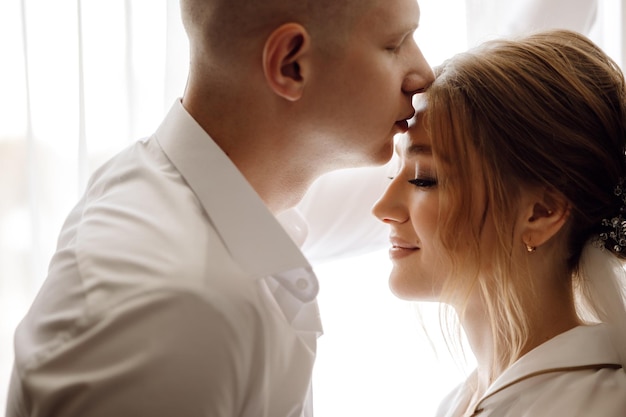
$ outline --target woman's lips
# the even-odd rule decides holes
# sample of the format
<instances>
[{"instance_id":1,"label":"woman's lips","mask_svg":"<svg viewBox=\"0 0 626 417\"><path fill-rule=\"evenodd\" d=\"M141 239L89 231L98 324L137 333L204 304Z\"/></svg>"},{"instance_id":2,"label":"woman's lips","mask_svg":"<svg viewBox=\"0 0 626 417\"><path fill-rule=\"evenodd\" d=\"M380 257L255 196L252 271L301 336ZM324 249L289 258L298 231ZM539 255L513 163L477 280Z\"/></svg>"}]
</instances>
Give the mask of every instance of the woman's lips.
<instances>
[{"instance_id":1,"label":"woman's lips","mask_svg":"<svg viewBox=\"0 0 626 417\"><path fill-rule=\"evenodd\" d=\"M392 237L390 240L392 246L389 251L389 254L392 259L398 259L403 257L408 256L419 250L419 247L397 238Z\"/></svg>"},{"instance_id":2,"label":"woman's lips","mask_svg":"<svg viewBox=\"0 0 626 417\"><path fill-rule=\"evenodd\" d=\"M414 253L420 249L418 248L407 248L397 247L393 247L389 250L389 254L390 258L395 259L399 259L410 255Z\"/></svg>"}]
</instances>

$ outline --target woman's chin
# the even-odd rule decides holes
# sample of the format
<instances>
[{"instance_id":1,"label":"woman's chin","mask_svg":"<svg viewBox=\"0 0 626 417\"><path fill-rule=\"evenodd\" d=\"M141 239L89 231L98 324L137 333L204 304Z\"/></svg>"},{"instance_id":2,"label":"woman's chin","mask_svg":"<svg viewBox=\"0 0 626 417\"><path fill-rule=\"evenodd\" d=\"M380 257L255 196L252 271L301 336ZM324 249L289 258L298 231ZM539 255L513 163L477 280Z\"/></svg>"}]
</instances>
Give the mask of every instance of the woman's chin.
<instances>
[{"instance_id":1,"label":"woman's chin","mask_svg":"<svg viewBox=\"0 0 626 417\"><path fill-rule=\"evenodd\" d=\"M408 301L438 301L437 295L433 291L433 287L425 282L413 281L407 281L405 277L396 275L392 272L389 279L389 287L393 295L400 299Z\"/></svg>"}]
</instances>

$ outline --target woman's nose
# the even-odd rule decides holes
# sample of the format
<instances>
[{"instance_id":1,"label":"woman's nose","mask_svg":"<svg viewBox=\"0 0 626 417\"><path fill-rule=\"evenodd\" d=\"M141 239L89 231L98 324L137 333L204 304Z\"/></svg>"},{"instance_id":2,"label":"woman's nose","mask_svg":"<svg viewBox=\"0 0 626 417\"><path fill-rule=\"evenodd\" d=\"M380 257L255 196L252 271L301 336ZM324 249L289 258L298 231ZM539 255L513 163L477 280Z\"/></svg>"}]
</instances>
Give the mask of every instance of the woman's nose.
<instances>
[{"instance_id":1,"label":"woman's nose","mask_svg":"<svg viewBox=\"0 0 626 417\"><path fill-rule=\"evenodd\" d=\"M378 218L381 221L385 223L403 223L407 221L409 217L403 201L402 200L398 192L395 181L392 180L388 187L372 208L372 214Z\"/></svg>"}]
</instances>

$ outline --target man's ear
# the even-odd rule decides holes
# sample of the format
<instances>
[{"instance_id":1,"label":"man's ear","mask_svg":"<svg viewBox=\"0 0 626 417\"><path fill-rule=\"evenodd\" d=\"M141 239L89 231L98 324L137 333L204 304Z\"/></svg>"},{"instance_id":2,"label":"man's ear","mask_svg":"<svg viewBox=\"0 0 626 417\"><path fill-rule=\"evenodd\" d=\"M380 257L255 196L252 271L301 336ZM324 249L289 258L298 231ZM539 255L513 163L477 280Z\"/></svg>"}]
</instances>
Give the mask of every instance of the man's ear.
<instances>
[{"instance_id":1,"label":"man's ear","mask_svg":"<svg viewBox=\"0 0 626 417\"><path fill-rule=\"evenodd\" d=\"M310 50L310 36L304 27L296 23L287 23L274 30L266 40L263 52L263 70L269 86L276 94L290 101L295 101L301 98L308 71L308 64L307 60Z\"/></svg>"},{"instance_id":2,"label":"man's ear","mask_svg":"<svg viewBox=\"0 0 626 417\"><path fill-rule=\"evenodd\" d=\"M540 192L532 192L525 198L523 198L524 209L523 213L521 234L523 243L530 248L535 248L540 246L545 243L559 232L568 220L570 215L570 205L568 200L562 194L550 189L543 188Z\"/></svg>"}]
</instances>

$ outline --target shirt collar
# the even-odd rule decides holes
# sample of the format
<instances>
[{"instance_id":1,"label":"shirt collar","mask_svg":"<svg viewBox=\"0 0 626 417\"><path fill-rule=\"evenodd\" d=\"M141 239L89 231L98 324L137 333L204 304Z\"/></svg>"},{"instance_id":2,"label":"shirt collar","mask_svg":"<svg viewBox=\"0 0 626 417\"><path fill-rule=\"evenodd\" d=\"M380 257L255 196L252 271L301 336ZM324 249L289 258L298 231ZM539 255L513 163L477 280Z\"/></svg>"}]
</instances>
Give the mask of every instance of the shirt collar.
<instances>
[{"instance_id":1,"label":"shirt collar","mask_svg":"<svg viewBox=\"0 0 626 417\"><path fill-rule=\"evenodd\" d=\"M547 370L570 369L579 367L599 365L611 365L620 366L619 356L610 339L609 332L606 325L600 324L588 326L578 326L553 338L532 350L517 361L500 376L491 386L484 395L483 399L522 379Z\"/></svg>"},{"instance_id":2,"label":"shirt collar","mask_svg":"<svg viewBox=\"0 0 626 417\"><path fill-rule=\"evenodd\" d=\"M180 173L197 196L212 224L218 232L234 260L251 276L260 277L272 275L294 295L303 302L314 300L318 292L318 282L308 262L294 242L280 225L242 174L220 148L184 108L180 100L176 101L155 134L156 139L167 156Z\"/></svg>"}]
</instances>

